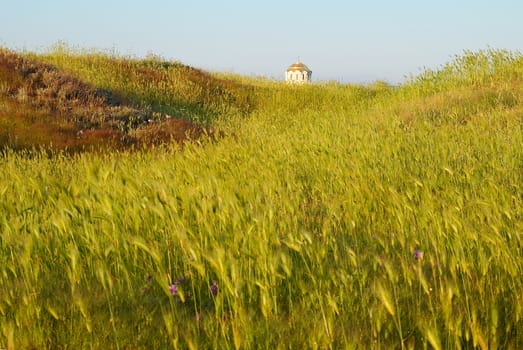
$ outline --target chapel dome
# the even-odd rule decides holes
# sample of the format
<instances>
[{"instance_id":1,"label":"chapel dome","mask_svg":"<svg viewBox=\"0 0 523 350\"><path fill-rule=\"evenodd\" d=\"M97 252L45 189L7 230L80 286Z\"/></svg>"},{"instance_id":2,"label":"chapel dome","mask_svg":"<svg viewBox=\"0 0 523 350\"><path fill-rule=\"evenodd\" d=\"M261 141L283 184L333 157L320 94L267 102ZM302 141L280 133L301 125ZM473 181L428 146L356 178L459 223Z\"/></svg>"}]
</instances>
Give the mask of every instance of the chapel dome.
<instances>
[{"instance_id":1,"label":"chapel dome","mask_svg":"<svg viewBox=\"0 0 523 350\"><path fill-rule=\"evenodd\" d=\"M311 72L311 70L304 64L300 61L299 60L287 68L287 72L296 71L302 71Z\"/></svg>"}]
</instances>

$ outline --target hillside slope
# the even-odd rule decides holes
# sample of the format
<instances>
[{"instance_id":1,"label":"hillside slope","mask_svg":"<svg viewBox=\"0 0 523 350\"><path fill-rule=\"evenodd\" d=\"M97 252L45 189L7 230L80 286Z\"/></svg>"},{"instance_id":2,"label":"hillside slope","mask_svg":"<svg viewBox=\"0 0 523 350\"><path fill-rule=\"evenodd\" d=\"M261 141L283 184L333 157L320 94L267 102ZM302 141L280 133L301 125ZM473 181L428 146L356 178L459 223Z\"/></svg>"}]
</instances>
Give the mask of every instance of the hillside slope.
<instances>
[{"instance_id":1,"label":"hillside slope","mask_svg":"<svg viewBox=\"0 0 523 350\"><path fill-rule=\"evenodd\" d=\"M199 137L204 131L204 122L235 103L226 89L237 84L213 78L204 72L179 64L150 60L142 61L114 58L103 55L66 55L62 52L40 56L32 54L21 55L6 49L0 49L0 147L19 149L38 147L73 150L100 148L125 148L142 144L158 144L172 139L181 142L189 138ZM181 84L171 86L173 72Z\"/></svg>"}]
</instances>

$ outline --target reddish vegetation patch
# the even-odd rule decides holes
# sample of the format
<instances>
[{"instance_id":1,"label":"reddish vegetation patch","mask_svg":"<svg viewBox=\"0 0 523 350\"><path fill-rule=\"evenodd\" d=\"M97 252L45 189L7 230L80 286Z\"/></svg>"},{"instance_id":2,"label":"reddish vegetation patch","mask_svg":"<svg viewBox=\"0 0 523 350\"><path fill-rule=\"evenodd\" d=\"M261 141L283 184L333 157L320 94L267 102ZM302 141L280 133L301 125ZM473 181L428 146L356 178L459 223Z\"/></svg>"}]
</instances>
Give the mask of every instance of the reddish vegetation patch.
<instances>
[{"instance_id":1,"label":"reddish vegetation patch","mask_svg":"<svg viewBox=\"0 0 523 350\"><path fill-rule=\"evenodd\" d=\"M181 142L200 137L204 132L203 128L181 119L173 119L151 110L136 107L124 101L117 95L109 91L98 89L50 65L25 58L11 51L0 48L0 149L6 147L18 149L40 147L56 149L83 150L99 148L114 148L119 149L133 147L141 144L154 145L174 141Z\"/></svg>"}]
</instances>

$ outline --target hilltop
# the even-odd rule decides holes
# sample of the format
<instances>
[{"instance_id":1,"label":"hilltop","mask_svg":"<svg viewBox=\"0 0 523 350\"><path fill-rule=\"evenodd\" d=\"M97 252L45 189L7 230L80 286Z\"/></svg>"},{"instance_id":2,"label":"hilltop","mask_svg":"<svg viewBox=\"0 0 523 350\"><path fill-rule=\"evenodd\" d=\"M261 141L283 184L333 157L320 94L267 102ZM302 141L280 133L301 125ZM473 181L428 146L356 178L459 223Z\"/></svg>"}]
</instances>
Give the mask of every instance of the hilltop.
<instances>
[{"instance_id":1,"label":"hilltop","mask_svg":"<svg viewBox=\"0 0 523 350\"><path fill-rule=\"evenodd\" d=\"M124 149L165 143L172 140L182 143L206 134L215 135L216 128L236 134L238 126L230 123L252 115L273 115L289 122L284 126L289 127L295 122L293 115L308 110L324 113L352 111L356 109L381 123L396 123L403 131L432 124L446 127L481 123L487 120L484 116L500 113L510 118L496 118L489 121L496 123L519 120L522 109L521 97L523 89L520 54L497 50L467 52L436 70L428 70L410 79L400 86L394 86L381 82L366 85L322 83L298 87L267 80L222 73L210 73L178 62L168 61L156 56L140 59L93 51L75 50L60 44L45 53L18 53L0 48L0 144L1 148L23 149L37 147L74 150L103 148Z\"/></svg>"}]
</instances>

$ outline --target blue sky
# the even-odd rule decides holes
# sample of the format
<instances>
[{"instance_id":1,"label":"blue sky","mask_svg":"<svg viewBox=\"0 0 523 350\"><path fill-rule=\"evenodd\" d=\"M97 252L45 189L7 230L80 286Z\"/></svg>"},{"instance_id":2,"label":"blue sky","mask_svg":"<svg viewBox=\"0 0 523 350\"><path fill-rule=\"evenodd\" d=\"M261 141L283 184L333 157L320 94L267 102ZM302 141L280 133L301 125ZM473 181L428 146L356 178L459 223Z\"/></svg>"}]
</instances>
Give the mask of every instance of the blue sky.
<instances>
[{"instance_id":1,"label":"blue sky","mask_svg":"<svg viewBox=\"0 0 523 350\"><path fill-rule=\"evenodd\" d=\"M393 1L375 0L346 1L336 0L299 1L271 0L258 1L224 0L219 1L105 0L76 1L72 0L6 0L0 7L0 44L10 48L40 51L62 40L75 47L117 51L122 54L142 57L150 53L212 71L224 71L282 79L284 70L299 57L313 72L313 80L334 80L359 83L383 80L393 83L402 82L406 76L419 73L424 67L436 68L466 50L496 48L523 51L523 0L397 0Z\"/></svg>"}]
</instances>

